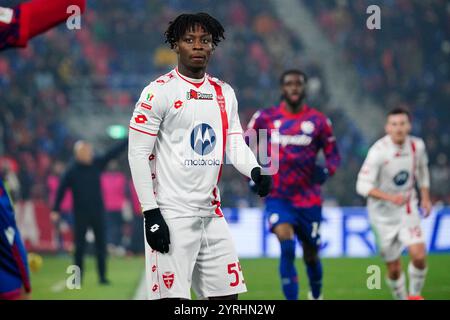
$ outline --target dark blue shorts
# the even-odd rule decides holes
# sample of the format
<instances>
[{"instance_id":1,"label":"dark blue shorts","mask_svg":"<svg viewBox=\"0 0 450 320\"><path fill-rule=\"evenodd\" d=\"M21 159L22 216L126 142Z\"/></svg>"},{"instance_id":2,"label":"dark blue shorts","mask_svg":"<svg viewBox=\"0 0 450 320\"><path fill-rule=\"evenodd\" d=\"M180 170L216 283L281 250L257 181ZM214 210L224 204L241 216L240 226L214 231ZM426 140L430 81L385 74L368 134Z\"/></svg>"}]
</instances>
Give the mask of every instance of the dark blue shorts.
<instances>
[{"instance_id":1,"label":"dark blue shorts","mask_svg":"<svg viewBox=\"0 0 450 320\"><path fill-rule=\"evenodd\" d=\"M322 206L316 206L305 208L301 208L293 207L288 200L268 198L266 201L265 215L268 220L270 231L272 231L278 225L282 223L287 223L292 225L299 240L312 246L319 248L320 244L320 224L322 220Z\"/></svg>"}]
</instances>

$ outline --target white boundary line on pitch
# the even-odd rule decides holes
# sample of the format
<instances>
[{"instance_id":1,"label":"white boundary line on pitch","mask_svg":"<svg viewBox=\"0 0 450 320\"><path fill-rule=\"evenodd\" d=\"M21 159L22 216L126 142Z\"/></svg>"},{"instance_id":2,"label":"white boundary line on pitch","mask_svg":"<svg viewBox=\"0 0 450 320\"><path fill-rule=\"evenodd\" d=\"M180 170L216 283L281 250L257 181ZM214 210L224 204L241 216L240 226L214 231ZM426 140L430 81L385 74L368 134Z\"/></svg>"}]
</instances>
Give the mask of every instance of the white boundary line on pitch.
<instances>
[{"instance_id":1,"label":"white boundary line on pitch","mask_svg":"<svg viewBox=\"0 0 450 320\"><path fill-rule=\"evenodd\" d=\"M51 286L51 288L50 288L53 293L58 293L64 291L66 288L66 280L60 280Z\"/></svg>"},{"instance_id":2,"label":"white boundary line on pitch","mask_svg":"<svg viewBox=\"0 0 450 320\"><path fill-rule=\"evenodd\" d=\"M141 276L138 286L134 295L133 300L145 300L147 299L146 294L146 274L145 269Z\"/></svg>"}]
</instances>

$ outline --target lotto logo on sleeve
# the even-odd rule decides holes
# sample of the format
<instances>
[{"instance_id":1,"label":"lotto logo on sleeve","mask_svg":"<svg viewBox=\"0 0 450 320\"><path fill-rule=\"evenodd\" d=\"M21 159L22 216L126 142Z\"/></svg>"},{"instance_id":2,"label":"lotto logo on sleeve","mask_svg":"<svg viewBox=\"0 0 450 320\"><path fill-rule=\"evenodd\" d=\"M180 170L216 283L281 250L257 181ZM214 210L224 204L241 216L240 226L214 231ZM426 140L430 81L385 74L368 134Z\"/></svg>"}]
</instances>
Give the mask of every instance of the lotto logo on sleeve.
<instances>
[{"instance_id":1,"label":"lotto logo on sleeve","mask_svg":"<svg viewBox=\"0 0 450 320\"><path fill-rule=\"evenodd\" d=\"M175 109L178 109L182 107L183 106L183 102L181 100L177 100L174 104Z\"/></svg>"},{"instance_id":2,"label":"lotto logo on sleeve","mask_svg":"<svg viewBox=\"0 0 450 320\"><path fill-rule=\"evenodd\" d=\"M147 122L148 120L146 116L144 115L139 115L134 118L135 122L139 124L143 124Z\"/></svg>"}]
</instances>

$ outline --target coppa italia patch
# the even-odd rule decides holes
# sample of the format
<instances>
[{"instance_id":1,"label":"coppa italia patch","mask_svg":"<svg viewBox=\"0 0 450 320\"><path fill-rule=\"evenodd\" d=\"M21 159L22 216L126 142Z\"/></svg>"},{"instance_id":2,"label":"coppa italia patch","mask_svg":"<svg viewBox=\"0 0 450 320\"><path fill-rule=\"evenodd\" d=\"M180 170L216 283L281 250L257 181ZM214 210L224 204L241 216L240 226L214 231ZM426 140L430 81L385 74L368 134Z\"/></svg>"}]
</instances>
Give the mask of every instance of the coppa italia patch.
<instances>
[{"instance_id":1,"label":"coppa italia patch","mask_svg":"<svg viewBox=\"0 0 450 320\"><path fill-rule=\"evenodd\" d=\"M188 100L192 99L199 100L213 100L213 94L202 93L192 89L188 92L187 93L187 98Z\"/></svg>"},{"instance_id":2,"label":"coppa italia patch","mask_svg":"<svg viewBox=\"0 0 450 320\"><path fill-rule=\"evenodd\" d=\"M146 97L146 100L150 102L152 102L150 101L154 98L154 94L150 92L149 92Z\"/></svg>"}]
</instances>

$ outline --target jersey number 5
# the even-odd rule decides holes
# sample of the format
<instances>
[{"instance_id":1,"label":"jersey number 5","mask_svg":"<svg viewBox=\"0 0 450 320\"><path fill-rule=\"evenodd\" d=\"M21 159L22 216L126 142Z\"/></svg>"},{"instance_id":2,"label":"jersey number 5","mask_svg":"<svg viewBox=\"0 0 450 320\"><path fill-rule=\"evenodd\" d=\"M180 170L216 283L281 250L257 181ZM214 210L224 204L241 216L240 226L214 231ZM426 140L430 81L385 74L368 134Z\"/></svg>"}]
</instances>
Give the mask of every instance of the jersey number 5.
<instances>
[{"instance_id":1,"label":"jersey number 5","mask_svg":"<svg viewBox=\"0 0 450 320\"><path fill-rule=\"evenodd\" d=\"M233 287L237 286L239 283L239 271L241 271L241 266L239 262L235 263L228 264L228 274L230 274L234 275L235 279L234 281L230 283L230 286ZM235 269L237 268L238 270Z\"/></svg>"}]
</instances>

